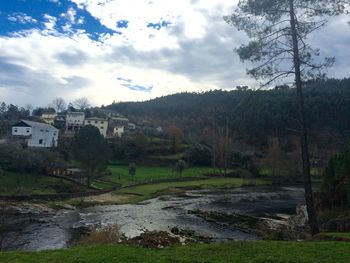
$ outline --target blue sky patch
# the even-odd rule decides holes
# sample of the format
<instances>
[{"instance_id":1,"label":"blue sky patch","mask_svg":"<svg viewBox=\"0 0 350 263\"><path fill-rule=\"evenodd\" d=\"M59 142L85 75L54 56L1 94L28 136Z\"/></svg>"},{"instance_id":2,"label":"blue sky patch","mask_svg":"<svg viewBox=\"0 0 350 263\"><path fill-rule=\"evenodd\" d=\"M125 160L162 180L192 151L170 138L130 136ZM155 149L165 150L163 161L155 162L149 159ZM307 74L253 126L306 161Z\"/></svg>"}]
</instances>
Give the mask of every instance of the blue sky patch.
<instances>
[{"instance_id":1,"label":"blue sky patch","mask_svg":"<svg viewBox=\"0 0 350 263\"><path fill-rule=\"evenodd\" d=\"M134 84L132 79L123 78L121 77L117 77L117 80L119 80L121 86L123 86L131 90L136 91L147 92L151 92L153 88L153 85L144 85Z\"/></svg>"},{"instance_id":2,"label":"blue sky patch","mask_svg":"<svg viewBox=\"0 0 350 263\"><path fill-rule=\"evenodd\" d=\"M161 28L165 28L170 27L168 26L172 24L172 23L168 21L161 21L158 23L148 23L147 26L149 28L154 28L156 30L160 30Z\"/></svg>"},{"instance_id":3,"label":"blue sky patch","mask_svg":"<svg viewBox=\"0 0 350 263\"><path fill-rule=\"evenodd\" d=\"M120 28L128 28L128 23L130 23L126 20L121 20L117 21L117 27Z\"/></svg>"},{"instance_id":4,"label":"blue sky patch","mask_svg":"<svg viewBox=\"0 0 350 263\"><path fill-rule=\"evenodd\" d=\"M45 29L44 22L47 22L46 15L56 18L56 24L54 29L63 34L70 34L66 32L68 27L73 32L80 30L84 30L92 40L98 40L102 34L112 34L116 32L104 26L88 12L84 9L78 8L76 4L68 0L61 0L58 2L46 0L32 0L28 1L18 0L11 0L9 1L0 1L0 35L5 35L7 36L20 31L36 29L43 30ZM69 20L69 16L65 15L69 9L73 9L75 13L75 20L73 23Z\"/></svg>"}]
</instances>

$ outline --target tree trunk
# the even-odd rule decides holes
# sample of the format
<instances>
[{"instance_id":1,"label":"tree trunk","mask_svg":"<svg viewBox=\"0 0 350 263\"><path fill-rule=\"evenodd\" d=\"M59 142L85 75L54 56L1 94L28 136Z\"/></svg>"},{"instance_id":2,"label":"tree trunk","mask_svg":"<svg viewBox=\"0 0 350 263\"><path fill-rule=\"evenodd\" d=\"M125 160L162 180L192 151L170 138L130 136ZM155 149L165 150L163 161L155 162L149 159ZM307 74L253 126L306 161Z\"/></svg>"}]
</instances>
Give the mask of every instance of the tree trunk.
<instances>
[{"instance_id":1,"label":"tree trunk","mask_svg":"<svg viewBox=\"0 0 350 263\"><path fill-rule=\"evenodd\" d=\"M314 206L313 197L312 186L310 172L310 165L308 148L307 133L305 119L304 102L302 90L302 83L301 76L300 61L298 41L298 37L296 27L296 23L294 11L294 5L293 0L289 0L290 6L290 20L292 37L293 45L294 65L295 71L295 81L298 99L299 113L299 118L301 126L301 134L300 139L301 143L302 165L303 180L304 182L305 199L311 232L312 236L320 232L319 231L315 208Z\"/></svg>"},{"instance_id":2,"label":"tree trunk","mask_svg":"<svg viewBox=\"0 0 350 263\"><path fill-rule=\"evenodd\" d=\"M85 171L87 172L86 184L87 182L87 187L90 187L91 181L91 174L92 174L90 169L89 168Z\"/></svg>"}]
</instances>

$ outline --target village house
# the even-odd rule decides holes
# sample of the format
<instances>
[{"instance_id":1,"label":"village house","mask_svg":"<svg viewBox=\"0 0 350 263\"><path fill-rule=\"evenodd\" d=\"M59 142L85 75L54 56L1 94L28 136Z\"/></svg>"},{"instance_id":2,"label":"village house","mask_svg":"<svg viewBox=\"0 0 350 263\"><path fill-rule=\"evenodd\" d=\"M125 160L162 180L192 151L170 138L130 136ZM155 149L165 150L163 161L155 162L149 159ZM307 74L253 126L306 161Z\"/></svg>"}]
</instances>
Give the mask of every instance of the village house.
<instances>
[{"instance_id":1,"label":"village house","mask_svg":"<svg viewBox=\"0 0 350 263\"><path fill-rule=\"evenodd\" d=\"M59 129L63 129L65 127L66 121L66 115L64 114L59 114L55 117L54 126Z\"/></svg>"},{"instance_id":2,"label":"village house","mask_svg":"<svg viewBox=\"0 0 350 263\"><path fill-rule=\"evenodd\" d=\"M126 129L128 129L129 120L127 118L123 117L111 117L109 120L108 129L109 133L108 131L110 137L122 137L122 136Z\"/></svg>"},{"instance_id":3,"label":"village house","mask_svg":"<svg viewBox=\"0 0 350 263\"><path fill-rule=\"evenodd\" d=\"M59 130L56 128L48 124L24 120L20 121L12 126L12 135L16 138L22 139L28 147L47 147L45 148L57 147L58 143L58 138Z\"/></svg>"},{"instance_id":4,"label":"village house","mask_svg":"<svg viewBox=\"0 0 350 263\"><path fill-rule=\"evenodd\" d=\"M75 132L79 131L82 126L84 126L85 117L85 113L83 112L76 112L68 111L66 115L66 131L75 133Z\"/></svg>"},{"instance_id":5,"label":"village house","mask_svg":"<svg viewBox=\"0 0 350 263\"><path fill-rule=\"evenodd\" d=\"M50 125L54 125L55 121L55 119L57 115L56 113L43 113L40 118L43 122Z\"/></svg>"},{"instance_id":6,"label":"village house","mask_svg":"<svg viewBox=\"0 0 350 263\"><path fill-rule=\"evenodd\" d=\"M105 137L107 136L108 122L106 119L94 117L90 117L92 118L86 118L84 124L87 125L91 125L98 128L102 136Z\"/></svg>"}]
</instances>

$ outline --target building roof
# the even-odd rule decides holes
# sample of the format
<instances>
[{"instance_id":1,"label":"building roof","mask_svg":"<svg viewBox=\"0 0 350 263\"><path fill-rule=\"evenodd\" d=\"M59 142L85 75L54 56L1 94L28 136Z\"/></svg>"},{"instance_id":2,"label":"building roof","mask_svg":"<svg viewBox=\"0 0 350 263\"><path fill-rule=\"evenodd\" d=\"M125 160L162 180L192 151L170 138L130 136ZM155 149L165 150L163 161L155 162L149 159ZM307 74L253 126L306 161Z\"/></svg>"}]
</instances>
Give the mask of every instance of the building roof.
<instances>
[{"instance_id":1,"label":"building roof","mask_svg":"<svg viewBox=\"0 0 350 263\"><path fill-rule=\"evenodd\" d=\"M106 119L102 118L95 117L91 117L89 118L85 118L85 122L87 120L93 120L104 121L108 121Z\"/></svg>"},{"instance_id":2,"label":"building roof","mask_svg":"<svg viewBox=\"0 0 350 263\"><path fill-rule=\"evenodd\" d=\"M85 117L85 113L83 112L75 112L69 111L65 114L68 115L76 115L74 116L80 115L84 115Z\"/></svg>"},{"instance_id":3,"label":"building roof","mask_svg":"<svg viewBox=\"0 0 350 263\"><path fill-rule=\"evenodd\" d=\"M129 121L128 118L122 117L113 117L110 119L114 120L125 121Z\"/></svg>"},{"instance_id":4,"label":"building roof","mask_svg":"<svg viewBox=\"0 0 350 263\"><path fill-rule=\"evenodd\" d=\"M37 127L43 129L52 129L59 130L54 127L54 126L44 123L37 122L25 120L21 120L21 121L11 126L13 127L20 126L25 126L22 124L24 124L29 127Z\"/></svg>"}]
</instances>

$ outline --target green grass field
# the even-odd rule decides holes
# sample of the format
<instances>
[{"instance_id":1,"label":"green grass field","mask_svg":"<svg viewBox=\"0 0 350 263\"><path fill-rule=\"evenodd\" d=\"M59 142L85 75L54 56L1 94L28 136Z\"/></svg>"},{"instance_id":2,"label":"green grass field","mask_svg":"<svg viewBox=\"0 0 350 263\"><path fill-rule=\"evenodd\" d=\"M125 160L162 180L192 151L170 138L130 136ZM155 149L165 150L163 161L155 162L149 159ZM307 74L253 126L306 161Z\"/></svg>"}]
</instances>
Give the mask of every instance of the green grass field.
<instances>
[{"instance_id":1,"label":"green grass field","mask_svg":"<svg viewBox=\"0 0 350 263\"><path fill-rule=\"evenodd\" d=\"M132 263L177 262L198 263L213 262L262 263L350 263L350 243L342 242L292 242L270 241L258 241L256 242L232 242L217 244L199 244L184 246L179 246L161 249L150 249L121 245L94 246L92 247L79 247L63 250L36 252L10 252L0 253L0 262L36 262L60 262L64 263L75 262L111 262Z\"/></svg>"},{"instance_id":2,"label":"green grass field","mask_svg":"<svg viewBox=\"0 0 350 263\"><path fill-rule=\"evenodd\" d=\"M130 176L128 173L128 165L108 165L108 170L113 174L103 178L116 183L120 183L124 185L128 185L138 183L154 180L169 179L174 178L197 177L203 176L204 174L213 173L215 172L215 169L208 167L191 167L184 170L182 174L177 173L170 167L163 167L141 166L137 166L135 176Z\"/></svg>"},{"instance_id":3,"label":"green grass field","mask_svg":"<svg viewBox=\"0 0 350 263\"><path fill-rule=\"evenodd\" d=\"M31 174L21 174L9 172L5 172L0 175L0 194L18 195L29 194L50 194L66 192L72 192L83 191L83 188L67 181L62 180L55 178L47 176L39 176Z\"/></svg>"}]
</instances>

